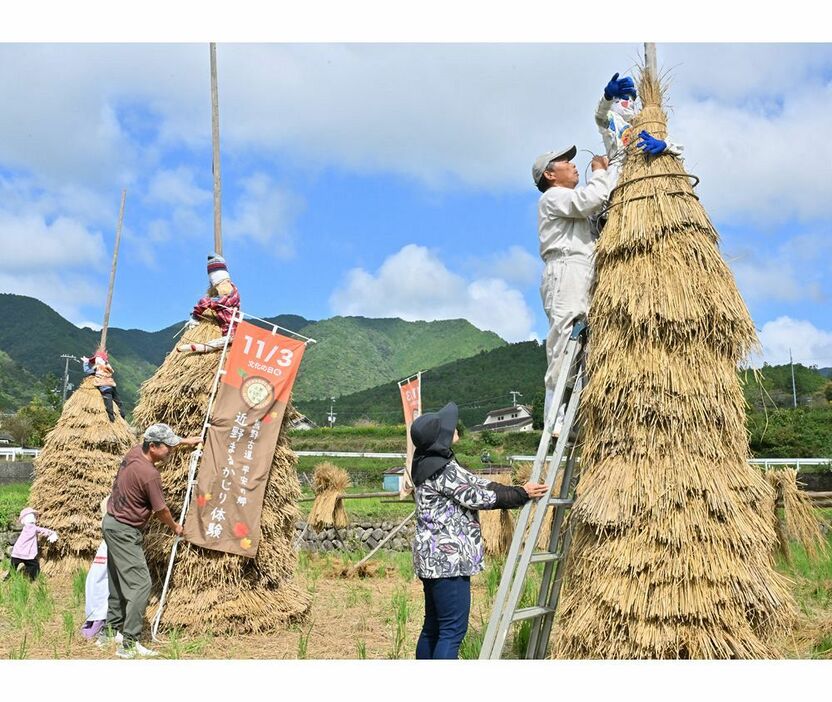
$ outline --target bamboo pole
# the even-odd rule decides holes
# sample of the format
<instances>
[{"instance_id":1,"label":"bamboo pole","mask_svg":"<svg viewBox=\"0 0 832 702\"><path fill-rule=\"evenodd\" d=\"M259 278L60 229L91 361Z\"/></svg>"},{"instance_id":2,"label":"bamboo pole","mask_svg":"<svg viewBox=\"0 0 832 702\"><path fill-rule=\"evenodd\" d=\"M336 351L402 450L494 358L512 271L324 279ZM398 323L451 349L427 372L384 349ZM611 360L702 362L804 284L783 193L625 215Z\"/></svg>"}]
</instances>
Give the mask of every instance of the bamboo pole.
<instances>
[{"instance_id":1,"label":"bamboo pole","mask_svg":"<svg viewBox=\"0 0 832 702\"><path fill-rule=\"evenodd\" d=\"M656 52L656 43L644 43L645 57L645 65L648 72L656 78L658 78Z\"/></svg>"},{"instance_id":2,"label":"bamboo pole","mask_svg":"<svg viewBox=\"0 0 832 702\"><path fill-rule=\"evenodd\" d=\"M114 249L109 285L99 347L101 349L106 351L106 343L111 307L120 241L123 223L126 195L126 188L122 193Z\"/></svg>"},{"instance_id":3,"label":"bamboo pole","mask_svg":"<svg viewBox=\"0 0 832 702\"><path fill-rule=\"evenodd\" d=\"M368 553L365 557L353 567L357 569L371 559L374 554L386 543L396 535L405 525L409 521L415 516L416 511L414 510L396 527L384 538L377 544L375 548Z\"/></svg>"},{"instance_id":4,"label":"bamboo pole","mask_svg":"<svg viewBox=\"0 0 832 702\"><path fill-rule=\"evenodd\" d=\"M212 117L212 151L213 155L212 162L214 203L214 249L218 255L222 255L221 205L221 175L219 133L219 120L217 74L216 43L210 43L210 62Z\"/></svg>"}]
</instances>

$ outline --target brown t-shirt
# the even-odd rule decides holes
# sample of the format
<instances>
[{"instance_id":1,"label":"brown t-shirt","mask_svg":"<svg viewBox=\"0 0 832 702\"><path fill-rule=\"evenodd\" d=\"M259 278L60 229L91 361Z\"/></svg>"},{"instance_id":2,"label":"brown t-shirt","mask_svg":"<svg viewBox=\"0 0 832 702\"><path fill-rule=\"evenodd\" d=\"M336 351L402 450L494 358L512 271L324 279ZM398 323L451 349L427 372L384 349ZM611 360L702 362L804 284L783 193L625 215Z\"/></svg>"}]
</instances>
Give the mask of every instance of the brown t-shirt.
<instances>
[{"instance_id":1,"label":"brown t-shirt","mask_svg":"<svg viewBox=\"0 0 832 702\"><path fill-rule=\"evenodd\" d=\"M107 512L120 522L143 530L153 513L163 510L166 506L162 489L160 474L151 461L144 456L141 444L130 450L125 456L115 478L111 496L107 503Z\"/></svg>"}]
</instances>

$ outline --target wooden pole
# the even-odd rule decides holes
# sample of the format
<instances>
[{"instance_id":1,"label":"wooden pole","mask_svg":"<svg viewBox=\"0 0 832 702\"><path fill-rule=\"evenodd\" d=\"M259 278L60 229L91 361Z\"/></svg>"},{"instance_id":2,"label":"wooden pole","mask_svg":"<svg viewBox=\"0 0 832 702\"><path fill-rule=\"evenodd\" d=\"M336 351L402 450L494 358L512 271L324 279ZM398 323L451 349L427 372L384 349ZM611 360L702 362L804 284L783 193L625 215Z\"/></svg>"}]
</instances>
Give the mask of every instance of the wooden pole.
<instances>
[{"instance_id":1,"label":"wooden pole","mask_svg":"<svg viewBox=\"0 0 832 702\"><path fill-rule=\"evenodd\" d=\"M220 161L219 128L216 46L216 43L210 43L211 100L212 104L212 143L213 157L212 161L214 204L214 249L216 253L222 255L221 206L221 168Z\"/></svg>"},{"instance_id":2,"label":"wooden pole","mask_svg":"<svg viewBox=\"0 0 832 702\"><path fill-rule=\"evenodd\" d=\"M644 43L645 57L645 65L647 72L655 78L658 79L656 52L656 43Z\"/></svg>"},{"instance_id":3,"label":"wooden pole","mask_svg":"<svg viewBox=\"0 0 832 702\"><path fill-rule=\"evenodd\" d=\"M122 192L118 222L114 247L114 251L104 316L99 347L99 348L106 351L106 343L111 307L120 241L123 223L126 195L126 188Z\"/></svg>"}]
</instances>

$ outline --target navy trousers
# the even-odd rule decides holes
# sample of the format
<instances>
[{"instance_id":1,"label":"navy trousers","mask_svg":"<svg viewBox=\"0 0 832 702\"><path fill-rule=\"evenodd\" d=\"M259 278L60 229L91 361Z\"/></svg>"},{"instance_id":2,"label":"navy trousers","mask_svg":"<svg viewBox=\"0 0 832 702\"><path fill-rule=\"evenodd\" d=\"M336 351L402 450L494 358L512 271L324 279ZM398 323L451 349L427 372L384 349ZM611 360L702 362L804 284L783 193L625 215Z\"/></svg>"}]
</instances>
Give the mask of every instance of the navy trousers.
<instances>
[{"instance_id":1,"label":"navy trousers","mask_svg":"<svg viewBox=\"0 0 832 702\"><path fill-rule=\"evenodd\" d=\"M425 620L416 648L416 659L458 659L458 651L467 630L471 602L470 585L470 576L458 576L448 578L422 579L425 598Z\"/></svg>"}]
</instances>

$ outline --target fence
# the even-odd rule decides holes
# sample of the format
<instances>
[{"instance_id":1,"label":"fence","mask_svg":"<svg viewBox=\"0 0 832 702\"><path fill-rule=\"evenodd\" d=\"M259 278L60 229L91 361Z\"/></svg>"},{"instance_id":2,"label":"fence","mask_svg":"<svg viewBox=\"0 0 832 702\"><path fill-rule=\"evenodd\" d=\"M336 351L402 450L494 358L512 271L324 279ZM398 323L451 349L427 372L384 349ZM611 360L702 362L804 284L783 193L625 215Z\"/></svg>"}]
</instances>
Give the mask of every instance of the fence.
<instances>
[{"instance_id":1,"label":"fence","mask_svg":"<svg viewBox=\"0 0 832 702\"><path fill-rule=\"evenodd\" d=\"M41 450L39 449L28 449L17 447L0 447L0 460L13 461L20 460L20 457L25 457L34 458L38 456Z\"/></svg>"}]
</instances>

